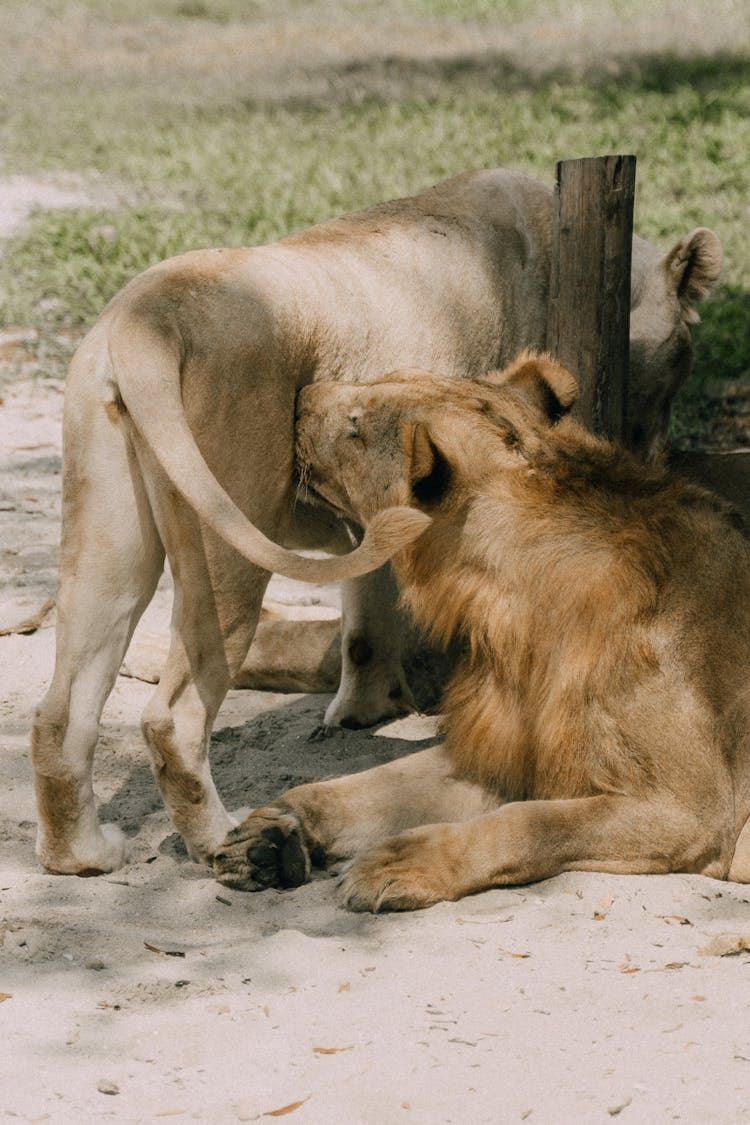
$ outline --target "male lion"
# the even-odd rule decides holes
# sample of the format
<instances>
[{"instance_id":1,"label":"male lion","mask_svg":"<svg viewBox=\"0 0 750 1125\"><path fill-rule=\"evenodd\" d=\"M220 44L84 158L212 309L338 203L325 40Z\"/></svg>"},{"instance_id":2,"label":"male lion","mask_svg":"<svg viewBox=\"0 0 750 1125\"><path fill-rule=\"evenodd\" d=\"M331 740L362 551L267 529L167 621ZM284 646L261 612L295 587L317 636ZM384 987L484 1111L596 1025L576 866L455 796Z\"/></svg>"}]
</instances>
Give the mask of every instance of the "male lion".
<instances>
[{"instance_id":1,"label":"male lion","mask_svg":"<svg viewBox=\"0 0 750 1125\"><path fill-rule=\"evenodd\" d=\"M162 795L194 858L210 858L232 824L218 797L208 768L207 741L219 706L251 643L270 571L330 579L361 574L392 550L391 531L362 557L322 564L293 559L255 529L289 546L325 546L340 552L351 546L341 523L294 503L293 436L295 394L306 382L339 379L351 369L367 380L404 365L432 366L452 376L473 377L509 360L522 346L545 343L552 194L530 178L500 169L459 176L417 196L332 221L262 248L196 251L159 264L132 281L107 307L71 361L65 402L62 531L56 662L53 682L35 717L32 747L39 812L38 858L50 870L69 873L111 870L126 858L122 835L97 823L90 775L99 719L138 618L153 594L167 554L175 583L172 640L166 666L142 721ZM633 242L632 384L634 397L645 404L633 435L645 448L661 433L663 409L689 368L694 307L719 277L720 247L715 234L698 228L664 255L638 238ZM350 585L344 596L342 684L326 721L364 724L409 707L410 696L401 665L397 633L383 605L393 594L384 571ZM409 514L400 530L409 535Z\"/></svg>"},{"instance_id":2,"label":"male lion","mask_svg":"<svg viewBox=\"0 0 750 1125\"><path fill-rule=\"evenodd\" d=\"M411 909L502 884L532 882L570 869L630 873L682 871L750 882L750 550L733 511L722 499L591 435L565 415L577 393L573 377L553 361L525 353L504 373L470 384L412 372L395 374L370 385L316 385L300 392L297 448L304 480L332 509L364 525L388 505L415 505L431 517L430 527L392 560L407 605L438 642L461 634L468 648L444 698L444 743L360 774L293 788L235 828L213 862L221 882L245 889L302 883L314 862L352 858L342 880L344 903L356 910Z\"/></svg>"}]
</instances>

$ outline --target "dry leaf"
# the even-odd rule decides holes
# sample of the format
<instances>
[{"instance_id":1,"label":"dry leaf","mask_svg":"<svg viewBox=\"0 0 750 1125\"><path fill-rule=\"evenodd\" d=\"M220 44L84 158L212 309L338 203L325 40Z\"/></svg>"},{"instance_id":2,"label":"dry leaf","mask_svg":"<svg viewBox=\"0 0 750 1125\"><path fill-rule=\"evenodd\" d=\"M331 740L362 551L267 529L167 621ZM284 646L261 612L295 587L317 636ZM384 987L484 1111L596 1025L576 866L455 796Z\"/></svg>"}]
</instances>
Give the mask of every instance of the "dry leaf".
<instances>
[{"instance_id":1,"label":"dry leaf","mask_svg":"<svg viewBox=\"0 0 750 1125\"><path fill-rule=\"evenodd\" d=\"M593 916L593 920L601 921L605 919L608 911L614 901L614 896L609 894L600 901L598 910L594 911Z\"/></svg>"},{"instance_id":2,"label":"dry leaf","mask_svg":"<svg viewBox=\"0 0 750 1125\"><path fill-rule=\"evenodd\" d=\"M692 924L688 918L674 914L672 915L656 915L658 919L663 920L670 925L684 925L691 926Z\"/></svg>"},{"instance_id":3,"label":"dry leaf","mask_svg":"<svg viewBox=\"0 0 750 1125\"><path fill-rule=\"evenodd\" d=\"M700 956L716 956L720 957L734 955L743 952L750 951L750 934L740 934L725 932L714 936L708 944L699 950Z\"/></svg>"},{"instance_id":4,"label":"dry leaf","mask_svg":"<svg viewBox=\"0 0 750 1125\"><path fill-rule=\"evenodd\" d=\"M349 992L351 987L350 982L344 982L339 985L338 989L338 993Z\"/></svg>"},{"instance_id":5,"label":"dry leaf","mask_svg":"<svg viewBox=\"0 0 750 1125\"><path fill-rule=\"evenodd\" d=\"M144 946L149 950L153 952L169 956L184 958L186 955L184 951L163 949L149 942L144 940Z\"/></svg>"},{"instance_id":6,"label":"dry leaf","mask_svg":"<svg viewBox=\"0 0 750 1125\"><path fill-rule=\"evenodd\" d=\"M515 952L505 949L501 947L498 947L499 951L504 954L513 958L522 959L529 958L530 954L527 952Z\"/></svg>"},{"instance_id":7,"label":"dry leaf","mask_svg":"<svg viewBox=\"0 0 750 1125\"><path fill-rule=\"evenodd\" d=\"M13 994L7 993L2 992L1 994L0 992L0 1002L2 1002L8 999L12 998Z\"/></svg>"},{"instance_id":8,"label":"dry leaf","mask_svg":"<svg viewBox=\"0 0 750 1125\"><path fill-rule=\"evenodd\" d=\"M279 1117L291 1113L307 1102L309 1099L309 1095L307 1098L296 1101L274 1110L265 1112L262 1116L269 1117Z\"/></svg>"},{"instance_id":9,"label":"dry leaf","mask_svg":"<svg viewBox=\"0 0 750 1125\"><path fill-rule=\"evenodd\" d=\"M54 606L56 602L52 599L48 599L43 605L37 613L13 625L0 628L0 636L5 636L13 634L27 635L36 632L41 626L47 615Z\"/></svg>"},{"instance_id":10,"label":"dry leaf","mask_svg":"<svg viewBox=\"0 0 750 1125\"><path fill-rule=\"evenodd\" d=\"M478 918L467 918L459 916L456 920L458 924L475 924L480 925L505 923L513 920L514 915L508 915L501 918L486 919Z\"/></svg>"},{"instance_id":11,"label":"dry leaf","mask_svg":"<svg viewBox=\"0 0 750 1125\"><path fill-rule=\"evenodd\" d=\"M353 1049L353 1044L341 1047L331 1047L313 1046L312 1050L314 1053L322 1055L330 1055L347 1051Z\"/></svg>"}]
</instances>

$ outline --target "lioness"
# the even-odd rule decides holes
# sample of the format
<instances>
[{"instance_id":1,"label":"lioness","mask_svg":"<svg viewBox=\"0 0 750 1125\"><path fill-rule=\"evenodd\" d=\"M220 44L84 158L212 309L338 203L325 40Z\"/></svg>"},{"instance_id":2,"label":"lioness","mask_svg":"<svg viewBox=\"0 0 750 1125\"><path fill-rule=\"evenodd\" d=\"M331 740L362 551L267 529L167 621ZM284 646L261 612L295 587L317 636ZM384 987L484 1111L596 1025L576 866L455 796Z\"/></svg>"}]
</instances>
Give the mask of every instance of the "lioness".
<instances>
[{"instance_id":1,"label":"lioness","mask_svg":"<svg viewBox=\"0 0 750 1125\"><path fill-rule=\"evenodd\" d=\"M329 222L262 248L192 252L155 266L131 282L107 307L71 361L65 401L62 531L56 662L52 684L35 717L32 746L39 814L38 857L48 869L61 872L110 871L126 858L122 834L97 822L90 774L99 718L138 618L152 596L167 553L175 583L172 641L166 666L142 723L167 809L195 858L210 858L233 823L216 794L207 761L208 739L218 708L251 643L270 571L328 579L361 573L394 547L390 523L383 540L353 560L333 560L326 566L293 559L256 530L290 546L347 550L351 544L342 524L293 501L293 431L295 394L308 381L340 379L349 370L367 380L400 366L419 363L458 377L477 376L512 357L521 346L545 343L552 194L535 180L501 169L458 176L420 195ZM663 407L689 368L694 307L719 277L720 247L715 234L700 228L681 239L666 256L638 238L633 246L632 385L641 432L632 435L646 448L661 431ZM342 682L326 721L365 724L411 705L393 623L383 604L396 599L386 570L349 584L343 599ZM408 537L413 516L405 515L400 531Z\"/></svg>"},{"instance_id":2,"label":"lioness","mask_svg":"<svg viewBox=\"0 0 750 1125\"><path fill-rule=\"evenodd\" d=\"M415 505L431 517L430 527L392 561L413 615L441 642L462 633L468 648L444 698L445 743L357 775L291 789L270 807L261 808L232 831L213 863L221 882L243 889L295 885L308 878L311 862L354 857L341 882L344 901L353 910L411 909L501 884L524 883L573 869L628 873L683 871L750 882L750 546L729 504L591 435L565 416L577 394L573 376L550 359L524 354L504 372L470 384L407 372L363 385L316 385L300 392L297 445L303 478L328 507L364 525L389 505Z\"/></svg>"}]
</instances>

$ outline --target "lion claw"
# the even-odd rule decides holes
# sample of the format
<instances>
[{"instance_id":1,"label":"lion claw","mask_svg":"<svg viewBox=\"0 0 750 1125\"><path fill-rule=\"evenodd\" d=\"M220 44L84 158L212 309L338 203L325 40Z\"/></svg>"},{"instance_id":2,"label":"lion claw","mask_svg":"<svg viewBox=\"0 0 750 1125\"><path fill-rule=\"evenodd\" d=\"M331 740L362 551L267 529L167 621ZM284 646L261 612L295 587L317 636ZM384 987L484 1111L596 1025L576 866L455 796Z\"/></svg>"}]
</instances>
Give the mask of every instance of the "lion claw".
<instances>
[{"instance_id":1,"label":"lion claw","mask_svg":"<svg viewBox=\"0 0 750 1125\"><path fill-rule=\"evenodd\" d=\"M373 912L414 910L431 906L450 895L436 885L431 867L410 854L415 833L405 833L355 856L343 872L339 882L340 897L344 906L352 912Z\"/></svg>"}]
</instances>

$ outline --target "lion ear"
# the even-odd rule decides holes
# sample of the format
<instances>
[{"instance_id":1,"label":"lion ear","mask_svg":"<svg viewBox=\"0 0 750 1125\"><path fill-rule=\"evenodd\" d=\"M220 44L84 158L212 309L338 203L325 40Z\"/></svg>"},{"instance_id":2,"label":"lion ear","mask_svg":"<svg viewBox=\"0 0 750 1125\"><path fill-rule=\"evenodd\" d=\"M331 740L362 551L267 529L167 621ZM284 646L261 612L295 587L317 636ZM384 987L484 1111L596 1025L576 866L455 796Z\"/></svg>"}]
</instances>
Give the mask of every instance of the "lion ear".
<instances>
[{"instance_id":1,"label":"lion ear","mask_svg":"<svg viewBox=\"0 0 750 1125\"><path fill-rule=\"evenodd\" d=\"M697 228L679 240L665 258L663 264L668 283L680 301L688 322L696 323L699 318L694 306L709 294L719 279L722 263L722 248L719 238L709 228Z\"/></svg>"},{"instance_id":2,"label":"lion ear","mask_svg":"<svg viewBox=\"0 0 750 1125\"><path fill-rule=\"evenodd\" d=\"M484 379L498 386L504 386L515 390L551 425L569 411L577 397L578 389L576 381L572 374L549 355L525 350L504 370L491 372Z\"/></svg>"},{"instance_id":3,"label":"lion ear","mask_svg":"<svg viewBox=\"0 0 750 1125\"><path fill-rule=\"evenodd\" d=\"M434 442L426 425L420 421L404 428L404 443L407 465L407 474L414 500L422 504L429 505L439 503L444 497L450 485L451 473L448 461Z\"/></svg>"}]
</instances>

